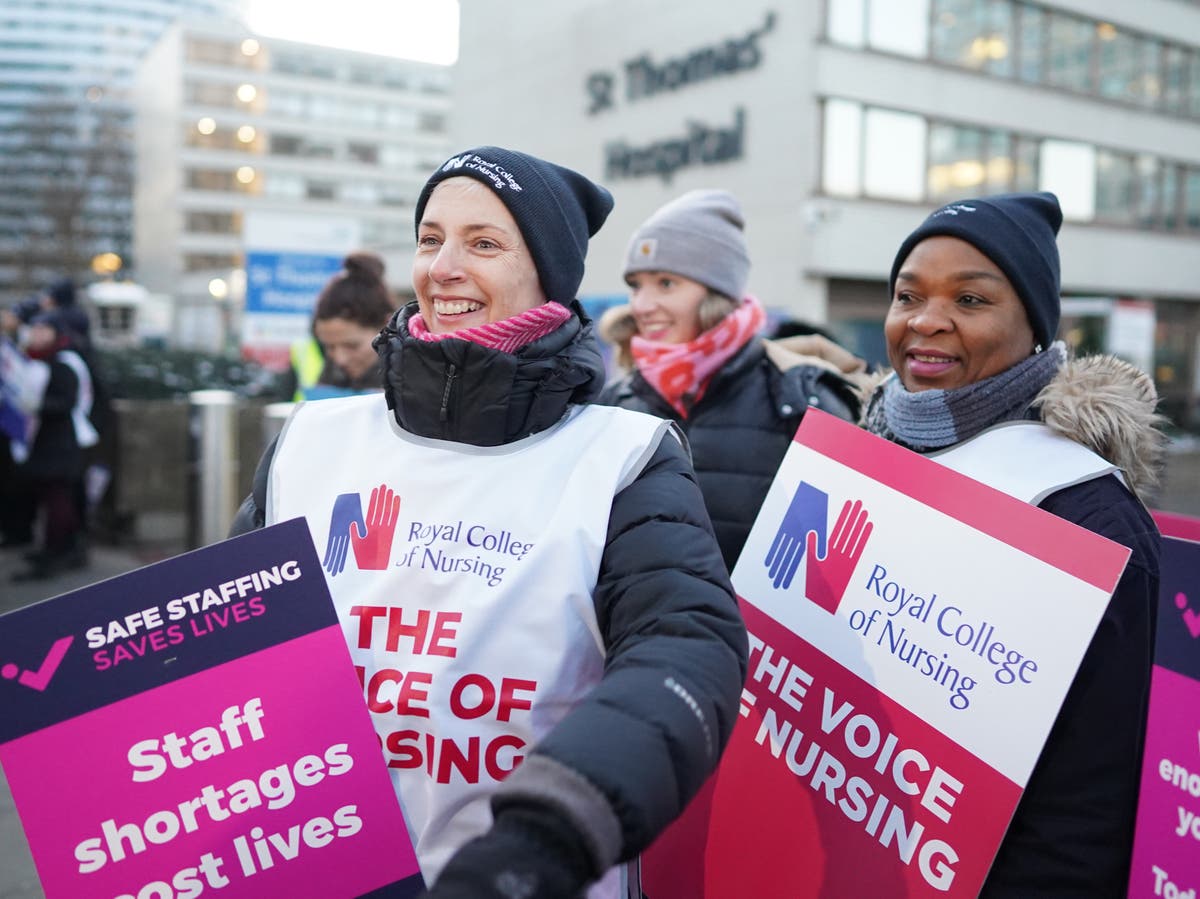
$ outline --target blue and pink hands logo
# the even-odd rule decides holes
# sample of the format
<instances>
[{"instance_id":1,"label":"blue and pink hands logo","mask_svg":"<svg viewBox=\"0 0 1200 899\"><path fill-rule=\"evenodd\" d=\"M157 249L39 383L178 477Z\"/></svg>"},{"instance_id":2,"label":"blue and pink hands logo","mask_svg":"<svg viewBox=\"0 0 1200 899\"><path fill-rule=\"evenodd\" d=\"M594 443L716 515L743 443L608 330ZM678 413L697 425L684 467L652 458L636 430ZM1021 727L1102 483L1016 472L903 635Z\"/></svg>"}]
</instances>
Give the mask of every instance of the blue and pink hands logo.
<instances>
[{"instance_id":1,"label":"blue and pink hands logo","mask_svg":"<svg viewBox=\"0 0 1200 899\"><path fill-rule=\"evenodd\" d=\"M806 552L808 556L805 581L805 597L832 613L836 611L873 528L861 501L846 501L827 539L828 495L807 482L801 482L783 518L764 562L775 589L788 589Z\"/></svg>"},{"instance_id":2,"label":"blue and pink hands logo","mask_svg":"<svg viewBox=\"0 0 1200 899\"><path fill-rule=\"evenodd\" d=\"M356 493L341 494L335 500L331 515L327 544L322 564L329 574L335 576L343 571L349 551L352 547L356 565L361 570L383 570L388 567L400 505L400 497L384 484L371 491L366 520L363 516L360 495Z\"/></svg>"}]
</instances>

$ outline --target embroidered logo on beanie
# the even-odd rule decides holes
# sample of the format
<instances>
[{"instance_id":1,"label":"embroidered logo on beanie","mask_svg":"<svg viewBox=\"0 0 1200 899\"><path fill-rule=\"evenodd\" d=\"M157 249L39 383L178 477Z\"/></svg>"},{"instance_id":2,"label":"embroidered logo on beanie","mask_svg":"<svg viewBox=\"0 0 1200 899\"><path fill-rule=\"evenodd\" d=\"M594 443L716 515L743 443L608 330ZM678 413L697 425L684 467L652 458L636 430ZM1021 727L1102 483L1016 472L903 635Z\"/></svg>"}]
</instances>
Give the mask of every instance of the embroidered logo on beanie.
<instances>
[{"instance_id":1,"label":"embroidered logo on beanie","mask_svg":"<svg viewBox=\"0 0 1200 899\"><path fill-rule=\"evenodd\" d=\"M1062 222L1062 213L1057 197L1049 192L1004 194L959 201L942 207L934 212L904 240L894 260L889 281L889 294L894 294L897 277L903 264L917 244L930 237L947 236L958 238L972 245L990 259L1007 277L1023 305L1037 344L1044 348L1050 346L1056 335L1061 313L1060 294L1061 278L1056 236Z\"/></svg>"},{"instance_id":2,"label":"embroidered logo on beanie","mask_svg":"<svg viewBox=\"0 0 1200 899\"><path fill-rule=\"evenodd\" d=\"M626 254L625 275L648 270L666 271L695 281L726 297L739 301L745 292L750 266L743 229L744 219L740 205L734 195L722 190L694 190L686 193L659 208L634 233Z\"/></svg>"},{"instance_id":3,"label":"embroidered logo on beanie","mask_svg":"<svg viewBox=\"0 0 1200 899\"><path fill-rule=\"evenodd\" d=\"M656 254L657 244L657 240L653 239L647 239L638 241L634 250L634 255L640 259L646 261L653 261Z\"/></svg>"},{"instance_id":4,"label":"embroidered logo on beanie","mask_svg":"<svg viewBox=\"0 0 1200 899\"><path fill-rule=\"evenodd\" d=\"M456 154L448 159L429 177L418 198L415 211L415 224L418 229L429 198L438 184L450 178L469 177L492 188L511 214L531 255L546 299L566 304L574 298L582 279L589 238L599 230L614 205L611 193L579 173L524 153L493 146L482 146Z\"/></svg>"},{"instance_id":5,"label":"embroidered logo on beanie","mask_svg":"<svg viewBox=\"0 0 1200 899\"><path fill-rule=\"evenodd\" d=\"M445 173L452 172L465 167L481 173L491 180L494 187L498 190L503 190L506 186L516 191L523 190L511 173L507 171L497 162L486 160L475 154L470 153L452 157L444 164L441 171Z\"/></svg>"}]
</instances>

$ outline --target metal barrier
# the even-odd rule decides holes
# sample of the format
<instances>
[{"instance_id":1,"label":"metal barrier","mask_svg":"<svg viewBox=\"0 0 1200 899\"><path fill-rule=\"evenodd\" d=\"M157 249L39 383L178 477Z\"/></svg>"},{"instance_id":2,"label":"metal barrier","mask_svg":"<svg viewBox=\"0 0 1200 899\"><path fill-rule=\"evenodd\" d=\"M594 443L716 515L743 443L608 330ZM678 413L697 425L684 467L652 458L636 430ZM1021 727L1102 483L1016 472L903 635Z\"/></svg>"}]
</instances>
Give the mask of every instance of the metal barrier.
<instances>
[{"instance_id":1,"label":"metal barrier","mask_svg":"<svg viewBox=\"0 0 1200 899\"><path fill-rule=\"evenodd\" d=\"M188 545L192 548L209 545L226 538L238 505L237 489L239 468L236 424L237 398L235 392L222 390L202 390L189 393L189 445L188 454L189 494Z\"/></svg>"}]
</instances>

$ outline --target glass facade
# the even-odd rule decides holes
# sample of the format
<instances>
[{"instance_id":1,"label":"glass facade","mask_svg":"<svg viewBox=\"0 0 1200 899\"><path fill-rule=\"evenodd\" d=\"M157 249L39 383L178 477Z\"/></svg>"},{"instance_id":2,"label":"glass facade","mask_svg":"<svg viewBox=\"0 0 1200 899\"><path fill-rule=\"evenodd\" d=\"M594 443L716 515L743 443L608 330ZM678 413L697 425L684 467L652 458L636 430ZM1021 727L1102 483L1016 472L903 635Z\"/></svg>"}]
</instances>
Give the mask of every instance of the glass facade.
<instances>
[{"instance_id":1,"label":"glass facade","mask_svg":"<svg viewBox=\"0 0 1200 899\"><path fill-rule=\"evenodd\" d=\"M890 0L886 3L867 0L827 0L826 37L834 43L921 58L998 77L1011 78L1171 114L1200 118L1200 48L1151 36L1101 20L1017 0Z\"/></svg>"},{"instance_id":2,"label":"glass facade","mask_svg":"<svg viewBox=\"0 0 1200 899\"><path fill-rule=\"evenodd\" d=\"M1066 218L1079 222L1200 233L1200 166L1143 153L1133 154L1083 142L980 127L944 120L929 120L917 114L865 105L841 98L827 98L823 111L822 190L828 195L922 202L933 205L969 196L1043 189L1057 193Z\"/></svg>"}]
</instances>

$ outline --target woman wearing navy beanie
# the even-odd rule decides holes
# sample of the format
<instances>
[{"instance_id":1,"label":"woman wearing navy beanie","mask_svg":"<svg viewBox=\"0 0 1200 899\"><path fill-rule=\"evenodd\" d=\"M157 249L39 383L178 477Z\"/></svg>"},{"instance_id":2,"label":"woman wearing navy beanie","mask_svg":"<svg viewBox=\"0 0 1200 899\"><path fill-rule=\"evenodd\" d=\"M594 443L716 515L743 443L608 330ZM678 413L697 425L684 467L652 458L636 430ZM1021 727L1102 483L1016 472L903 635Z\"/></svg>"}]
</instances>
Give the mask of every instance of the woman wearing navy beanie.
<instances>
[{"instance_id":1,"label":"woman wearing navy beanie","mask_svg":"<svg viewBox=\"0 0 1200 899\"><path fill-rule=\"evenodd\" d=\"M918 452L937 456L984 437L995 424L1026 422L1024 450L998 457L982 453L968 475L1031 501L1047 511L1129 548L1133 552L1062 706L981 892L981 897L1124 898L1128 881L1150 678L1158 585L1159 535L1139 496L1153 485L1163 439L1157 428L1156 394L1150 377L1114 357L1071 358L1056 337L1060 314L1060 270L1056 238L1063 216L1053 193L1031 193L968 199L939 208L903 241L892 266L885 334L893 374L870 396L864 418L868 430ZM1046 465L1048 452L1063 464Z\"/></svg>"},{"instance_id":2,"label":"woman wearing navy beanie","mask_svg":"<svg viewBox=\"0 0 1200 899\"><path fill-rule=\"evenodd\" d=\"M616 899L630 888L624 867L675 818L712 772L736 720L747 655L747 636L685 449L668 424L652 416L595 405L605 374L590 322L576 300L587 246L613 206L610 193L576 172L523 153L486 145L452 156L430 176L416 203L415 301L397 311L373 342L382 368L383 394L300 403L264 460L234 531L304 515L321 547L331 594L349 635L357 632L356 609L386 606L408 623L423 615L443 621L440 653L422 653L411 638L368 646L349 639L395 788L403 807L431 898ZM379 684L411 670L428 674L411 709ZM452 688L474 677L469 708Z\"/></svg>"}]
</instances>

